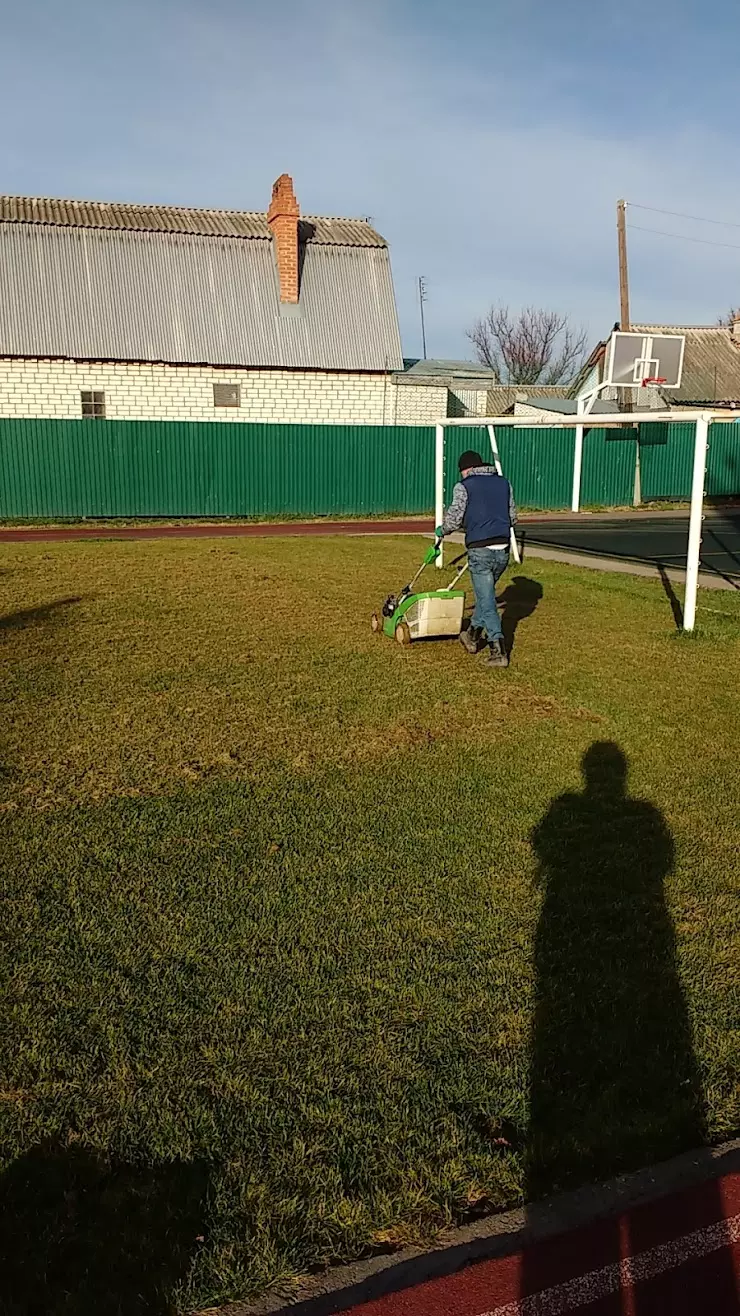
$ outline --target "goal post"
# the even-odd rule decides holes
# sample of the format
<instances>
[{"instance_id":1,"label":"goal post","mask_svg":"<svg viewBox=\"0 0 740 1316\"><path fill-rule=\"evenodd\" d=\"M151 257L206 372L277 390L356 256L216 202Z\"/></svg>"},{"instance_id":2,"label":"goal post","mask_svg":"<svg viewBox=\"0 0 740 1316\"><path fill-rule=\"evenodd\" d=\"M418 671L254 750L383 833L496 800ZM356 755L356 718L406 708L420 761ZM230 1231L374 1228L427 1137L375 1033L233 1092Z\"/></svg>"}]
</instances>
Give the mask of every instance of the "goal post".
<instances>
[{"instance_id":1,"label":"goal post","mask_svg":"<svg viewBox=\"0 0 740 1316\"><path fill-rule=\"evenodd\" d=\"M689 632L695 629L709 428L714 419L726 418L726 412L680 408L668 408L664 410L607 414L599 413L587 415L587 428L623 429L645 423L692 423L695 432L683 623L683 630ZM502 474L506 475L499 458L496 429L579 429L576 415L562 416L555 413L546 419L513 416L446 418L437 422L435 429L435 525L442 524L445 508L445 441L447 429L470 428L488 432L495 464ZM574 483L577 476L579 487L583 450L582 433L581 442L575 444L574 465ZM435 563L439 569L443 567L443 550Z\"/></svg>"}]
</instances>

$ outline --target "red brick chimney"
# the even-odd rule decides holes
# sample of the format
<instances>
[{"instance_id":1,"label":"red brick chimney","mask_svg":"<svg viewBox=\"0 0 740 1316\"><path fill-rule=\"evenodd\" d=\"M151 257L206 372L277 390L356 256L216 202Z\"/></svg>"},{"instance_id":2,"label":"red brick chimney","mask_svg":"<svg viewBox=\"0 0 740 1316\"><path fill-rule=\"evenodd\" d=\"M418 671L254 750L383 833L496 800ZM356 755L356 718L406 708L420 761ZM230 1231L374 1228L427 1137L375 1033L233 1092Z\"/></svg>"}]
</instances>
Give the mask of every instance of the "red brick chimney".
<instances>
[{"instance_id":1,"label":"red brick chimney","mask_svg":"<svg viewBox=\"0 0 740 1316\"><path fill-rule=\"evenodd\" d=\"M273 234L279 279L281 303L299 303L298 223L300 216L300 208L295 196L292 178L287 174L282 174L273 185L271 204L266 218Z\"/></svg>"}]
</instances>

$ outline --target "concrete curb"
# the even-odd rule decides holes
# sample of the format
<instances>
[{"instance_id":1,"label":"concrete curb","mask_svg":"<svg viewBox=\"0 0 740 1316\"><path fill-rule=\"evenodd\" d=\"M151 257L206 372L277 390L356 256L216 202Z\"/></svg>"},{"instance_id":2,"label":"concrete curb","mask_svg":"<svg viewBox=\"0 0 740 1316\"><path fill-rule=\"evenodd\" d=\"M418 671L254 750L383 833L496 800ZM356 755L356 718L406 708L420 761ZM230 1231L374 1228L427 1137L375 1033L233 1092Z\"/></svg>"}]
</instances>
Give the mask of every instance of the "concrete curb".
<instances>
[{"instance_id":1,"label":"concrete curb","mask_svg":"<svg viewBox=\"0 0 740 1316\"><path fill-rule=\"evenodd\" d=\"M596 556L571 550L565 551L525 542L523 558L532 557L578 567L648 578L663 582L667 581L673 584L685 584L686 571L676 568L662 568L653 564L634 562L630 560ZM740 587L740 579L736 580L703 572L698 575L700 588L739 591Z\"/></svg>"},{"instance_id":2,"label":"concrete curb","mask_svg":"<svg viewBox=\"0 0 740 1316\"><path fill-rule=\"evenodd\" d=\"M534 1243L589 1224L621 1215L625 1210L740 1171L740 1137L721 1146L701 1148L658 1165L503 1214L491 1216L470 1225L443 1233L432 1251L411 1248L332 1269L289 1290L284 1288L253 1303L237 1303L192 1313L188 1316L279 1316L280 1312L300 1316L331 1316L359 1304L433 1280L449 1276L474 1263L515 1254Z\"/></svg>"}]
</instances>

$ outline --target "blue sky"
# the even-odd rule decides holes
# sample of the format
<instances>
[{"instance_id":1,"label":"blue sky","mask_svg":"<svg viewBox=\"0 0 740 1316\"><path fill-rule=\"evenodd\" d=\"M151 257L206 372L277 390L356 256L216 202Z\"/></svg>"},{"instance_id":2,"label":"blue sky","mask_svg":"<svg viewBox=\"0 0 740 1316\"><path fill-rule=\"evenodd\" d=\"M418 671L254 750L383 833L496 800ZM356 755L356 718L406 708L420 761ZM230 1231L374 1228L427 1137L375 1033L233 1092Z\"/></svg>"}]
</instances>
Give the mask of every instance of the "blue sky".
<instances>
[{"instance_id":1,"label":"blue sky","mask_svg":"<svg viewBox=\"0 0 740 1316\"><path fill-rule=\"evenodd\" d=\"M707 323L740 299L740 175L737 163L738 87L727 55L739 48L740 8L735 0L700 5L693 0L615 0L612 8L584 0L325 0L201 0L127 0L28 0L22 7L5 0L0 55L0 189L12 193L266 209L274 177L291 172L303 212L371 216L391 245L405 352L420 352L415 282L420 273L428 280L428 346L431 356L470 356L464 330L495 300L516 308L533 302L567 312L598 338L618 316L615 228L616 199L735 222L738 228L718 228L633 209L631 223L729 244L727 248L683 242L632 230L629 235L633 320Z\"/></svg>"}]
</instances>

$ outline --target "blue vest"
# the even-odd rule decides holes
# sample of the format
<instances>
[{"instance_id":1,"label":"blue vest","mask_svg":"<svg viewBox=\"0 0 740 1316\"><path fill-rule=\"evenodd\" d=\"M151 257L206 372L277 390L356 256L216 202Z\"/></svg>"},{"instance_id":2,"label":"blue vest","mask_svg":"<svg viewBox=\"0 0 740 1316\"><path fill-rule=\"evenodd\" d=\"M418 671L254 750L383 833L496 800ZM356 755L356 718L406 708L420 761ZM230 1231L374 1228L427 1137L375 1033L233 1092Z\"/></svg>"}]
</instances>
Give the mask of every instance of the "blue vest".
<instances>
[{"instance_id":1,"label":"blue vest","mask_svg":"<svg viewBox=\"0 0 740 1316\"><path fill-rule=\"evenodd\" d=\"M510 486L508 481L494 472L482 472L470 475L462 481L467 493L467 506L465 518L465 541L468 548L480 547L495 542L509 544L511 526L509 505Z\"/></svg>"}]
</instances>

